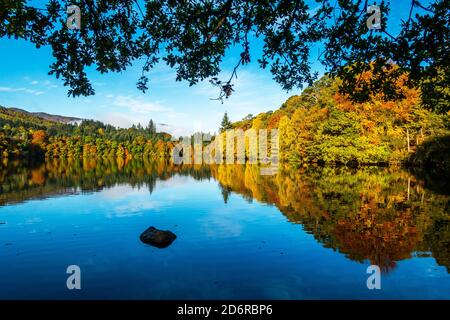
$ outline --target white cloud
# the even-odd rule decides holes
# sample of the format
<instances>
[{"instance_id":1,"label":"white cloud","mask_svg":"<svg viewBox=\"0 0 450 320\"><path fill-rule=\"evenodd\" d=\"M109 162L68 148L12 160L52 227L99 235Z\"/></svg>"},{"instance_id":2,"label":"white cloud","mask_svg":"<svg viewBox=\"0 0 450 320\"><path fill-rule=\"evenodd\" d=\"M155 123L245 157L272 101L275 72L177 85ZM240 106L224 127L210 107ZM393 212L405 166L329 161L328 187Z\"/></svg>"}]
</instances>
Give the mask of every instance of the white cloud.
<instances>
[{"instance_id":1,"label":"white cloud","mask_svg":"<svg viewBox=\"0 0 450 320\"><path fill-rule=\"evenodd\" d=\"M156 122L163 121L165 122L169 119L174 119L173 121L177 123L184 119L185 114L174 110L173 109L162 105L161 103L148 101L141 97L119 95L115 96L109 93L106 97L112 99L111 106L114 109L107 113L101 115L102 120L113 125L123 127L128 127L134 124L140 123L145 126L151 117ZM164 126L164 128L157 128L167 132L171 132L168 130L171 126Z\"/></svg>"},{"instance_id":2,"label":"white cloud","mask_svg":"<svg viewBox=\"0 0 450 320\"><path fill-rule=\"evenodd\" d=\"M130 96L117 96L113 103L114 106L126 108L130 109L130 111L138 113L143 114L151 112L155 112L168 111L168 109L164 107L157 103L147 102L143 99Z\"/></svg>"},{"instance_id":3,"label":"white cloud","mask_svg":"<svg viewBox=\"0 0 450 320\"><path fill-rule=\"evenodd\" d=\"M150 116L146 116L135 114L136 115L126 113L118 112L107 112L95 117L101 121L122 128L126 128L139 123L144 126L146 126L150 118L157 122L159 120L154 117ZM166 132L176 137L188 135L192 134L192 128L183 125L178 123L176 120L177 125L166 124L162 125L157 123L157 130L160 132ZM164 114L162 118L166 119L167 118Z\"/></svg>"},{"instance_id":4,"label":"white cloud","mask_svg":"<svg viewBox=\"0 0 450 320\"><path fill-rule=\"evenodd\" d=\"M260 72L254 72L247 70L238 70L237 78L231 80L235 90L229 98L224 100L223 104L219 101L210 101L209 104L220 109L219 113L221 118L226 110L232 121L238 121L250 113L255 115L260 113L279 108L281 104L290 96L299 93L294 91L289 93L284 92L274 85L273 80L268 78L267 74L263 74ZM196 94L213 99L219 97L220 90L209 83L203 82L197 86ZM229 74L225 73L221 78L225 79L229 79Z\"/></svg>"},{"instance_id":5,"label":"white cloud","mask_svg":"<svg viewBox=\"0 0 450 320\"><path fill-rule=\"evenodd\" d=\"M44 91L34 90L33 89L21 88L4 87L0 87L0 92L24 92L28 94L39 95L41 95L45 93Z\"/></svg>"},{"instance_id":6,"label":"white cloud","mask_svg":"<svg viewBox=\"0 0 450 320\"><path fill-rule=\"evenodd\" d=\"M116 112L108 112L104 114L103 114L98 117L99 120L103 122L108 123L115 126L124 128L129 127L133 124L140 122L141 118L131 117L126 115L122 113Z\"/></svg>"},{"instance_id":7,"label":"white cloud","mask_svg":"<svg viewBox=\"0 0 450 320\"><path fill-rule=\"evenodd\" d=\"M121 217L127 217L137 215L144 215L145 211L156 210L160 209L163 205L161 202L149 200L144 200L140 198L136 202L134 198L127 203L123 204L113 207L113 212L109 211L107 215L108 218Z\"/></svg>"},{"instance_id":8,"label":"white cloud","mask_svg":"<svg viewBox=\"0 0 450 320\"><path fill-rule=\"evenodd\" d=\"M47 80L42 81L36 80L32 80L28 77L23 78L30 84L34 86L37 86L43 89L54 89L59 87L52 82L53 81Z\"/></svg>"},{"instance_id":9,"label":"white cloud","mask_svg":"<svg viewBox=\"0 0 450 320\"><path fill-rule=\"evenodd\" d=\"M14 88L4 87L0 87L0 92L13 92L17 90L12 89Z\"/></svg>"}]
</instances>

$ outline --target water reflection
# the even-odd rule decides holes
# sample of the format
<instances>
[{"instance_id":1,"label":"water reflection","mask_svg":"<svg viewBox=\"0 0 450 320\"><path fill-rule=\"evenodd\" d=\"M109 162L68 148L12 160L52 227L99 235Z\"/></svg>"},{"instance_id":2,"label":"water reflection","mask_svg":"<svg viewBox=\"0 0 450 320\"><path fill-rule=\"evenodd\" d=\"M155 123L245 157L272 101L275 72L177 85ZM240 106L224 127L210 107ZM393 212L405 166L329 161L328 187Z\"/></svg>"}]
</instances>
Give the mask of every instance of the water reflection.
<instances>
[{"instance_id":1,"label":"water reflection","mask_svg":"<svg viewBox=\"0 0 450 320\"><path fill-rule=\"evenodd\" d=\"M214 165L210 166L190 165L178 166L163 162L120 162L112 161L53 161L29 167L17 161L4 164L0 171L0 206L35 199L58 196L64 194L93 192L123 184L139 188L147 188L151 194L157 181L168 180L175 175L192 176L195 180L214 179L219 183L223 198L226 204L231 193L239 194L250 202L254 200L276 206L290 222L299 224L325 247L338 251L351 260L379 265L385 273L396 267L396 262L413 256L433 256L439 265L445 266L450 273L450 196L438 187L443 184L437 183L430 188L430 180L425 181L406 171L392 168L305 168L281 167L276 176L261 176L258 166L252 165Z\"/></svg>"}]
</instances>

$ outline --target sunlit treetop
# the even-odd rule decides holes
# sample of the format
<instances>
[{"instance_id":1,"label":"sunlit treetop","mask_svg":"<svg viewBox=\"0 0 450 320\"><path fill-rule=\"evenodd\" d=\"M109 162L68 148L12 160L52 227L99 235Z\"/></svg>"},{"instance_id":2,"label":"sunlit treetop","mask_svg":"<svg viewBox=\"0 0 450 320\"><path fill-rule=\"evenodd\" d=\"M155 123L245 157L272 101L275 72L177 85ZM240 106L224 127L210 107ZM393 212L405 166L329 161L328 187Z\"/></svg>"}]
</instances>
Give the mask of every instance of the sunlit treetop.
<instances>
[{"instance_id":1,"label":"sunlit treetop","mask_svg":"<svg viewBox=\"0 0 450 320\"><path fill-rule=\"evenodd\" d=\"M219 88L219 99L228 98L236 88L232 84L239 68L256 59L261 68L268 68L276 81L286 90L311 85L319 75L311 69L311 50L321 48L320 59L329 75L343 79L340 91L347 94L355 101L367 101L373 93L381 93L388 99L402 99L403 93L395 85L398 77L407 74L409 85L422 88L424 105L439 112L449 112L450 91L449 52L450 0L430 0L426 6L417 0L405 1L405 8L409 13L408 19L401 22L400 32L394 36L388 32L389 2L376 1L382 13L380 29L369 30L366 24L372 13L367 13L368 0L326 0L304 1L280 0L276 1L262 0L245 1L239 0L154 0L73 0L69 1L49 0L36 9L27 0L2 0L0 4L0 36L27 40L38 46L51 45L55 61L50 67L50 73L62 78L70 96L91 95L95 93L86 73L86 67L93 66L101 73L122 71L138 60L143 60L142 76L137 80L137 88L145 92L149 85L148 75L156 64L162 61L176 70L177 81L187 81L191 86L206 79ZM230 78L220 79L221 63L228 49L234 47L241 50ZM77 5L81 10L81 29L72 31L66 27L68 5ZM374 76L367 80L360 76L371 67ZM257 39L263 43L262 50L255 53L254 46ZM394 62L399 67L393 72L385 73Z\"/></svg>"}]
</instances>

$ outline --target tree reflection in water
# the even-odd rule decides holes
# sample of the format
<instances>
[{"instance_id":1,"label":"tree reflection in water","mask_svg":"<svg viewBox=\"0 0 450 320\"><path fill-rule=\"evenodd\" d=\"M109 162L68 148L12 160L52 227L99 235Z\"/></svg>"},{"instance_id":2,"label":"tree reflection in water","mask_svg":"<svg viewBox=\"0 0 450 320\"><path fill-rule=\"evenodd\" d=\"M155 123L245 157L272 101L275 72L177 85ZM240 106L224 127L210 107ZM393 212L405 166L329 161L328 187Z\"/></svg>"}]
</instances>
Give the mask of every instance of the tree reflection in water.
<instances>
[{"instance_id":1,"label":"tree reflection in water","mask_svg":"<svg viewBox=\"0 0 450 320\"><path fill-rule=\"evenodd\" d=\"M165 162L149 162L105 160L100 161L86 160L79 162L67 160L55 160L44 163L28 166L18 161L6 163L0 168L0 205L72 193L94 192L120 184L126 183L134 187L147 187L151 194L158 180L168 180L174 175L190 176L197 180L212 179L218 180L225 204L231 192L241 195L249 201L255 200L276 206L290 222L300 224L324 246L342 253L349 259L379 265L385 273L396 267L396 262L415 255L426 256L431 255L450 272L450 195L437 187L443 184L438 182L429 189L430 181L425 182L405 170L394 168L366 167L362 168L332 167L296 168L283 165L275 176L261 176L259 167L255 165L175 165Z\"/></svg>"}]
</instances>

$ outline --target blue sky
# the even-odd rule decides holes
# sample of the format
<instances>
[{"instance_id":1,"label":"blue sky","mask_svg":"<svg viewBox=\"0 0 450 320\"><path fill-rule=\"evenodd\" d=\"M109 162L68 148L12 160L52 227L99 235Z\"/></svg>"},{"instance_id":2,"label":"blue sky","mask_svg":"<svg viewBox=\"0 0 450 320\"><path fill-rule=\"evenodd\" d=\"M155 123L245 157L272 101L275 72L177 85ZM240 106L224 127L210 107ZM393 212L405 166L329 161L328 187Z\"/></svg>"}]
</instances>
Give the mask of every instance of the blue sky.
<instances>
[{"instance_id":1,"label":"blue sky","mask_svg":"<svg viewBox=\"0 0 450 320\"><path fill-rule=\"evenodd\" d=\"M270 72L259 69L256 63L239 69L238 77L235 81L236 92L223 104L219 101L210 100L219 96L219 90L206 81L190 88L186 82L175 82L175 72L163 64L158 65L149 75L150 80L149 89L144 95L135 86L141 72L141 61L124 72L101 75L94 71L88 73L96 92L95 96L71 98L67 96L67 89L60 80L46 74L53 59L50 48L37 49L32 45L24 41L0 39L0 105L21 108L34 112L39 111L99 120L123 127L129 126L133 123L147 124L151 117L158 123L168 124L167 129L161 126L157 129L170 131L174 133L196 130L213 131L217 129L224 112L227 111L232 120L238 120L250 113L254 114L278 108L288 97L298 92L285 93L271 78ZM239 57L238 50L232 50L223 63L223 79L228 78L231 70Z\"/></svg>"},{"instance_id":2,"label":"blue sky","mask_svg":"<svg viewBox=\"0 0 450 320\"><path fill-rule=\"evenodd\" d=\"M149 91L144 94L137 90L135 85L141 73L141 60L123 73L113 73L101 75L94 70L87 72L96 92L95 96L71 98L67 96L67 89L61 80L47 74L53 59L49 46L37 49L31 44L21 40L7 39L0 39L0 105L21 108L34 112L45 112L98 120L118 126L125 127L139 123L146 125L151 117L159 124L158 130L164 130L177 136L198 130L213 132L217 130L224 112L227 111L232 121L241 119L248 114L254 114L277 109L290 96L301 92L297 90L287 93L273 80L269 70L260 70L255 59L259 58L258 49L254 50L252 57L254 62L238 70L238 78L234 82L236 91L224 104L210 99L218 97L219 91L206 81L190 88L186 82L175 82L175 72L163 64L158 65L149 75L150 80ZM221 78L227 79L239 56L240 48L230 49L223 62ZM405 16L409 10L409 0L403 0L394 2L390 16L397 21ZM314 62L313 69L323 75L323 69L319 62ZM316 61L318 49L312 50L311 60Z\"/></svg>"}]
</instances>

